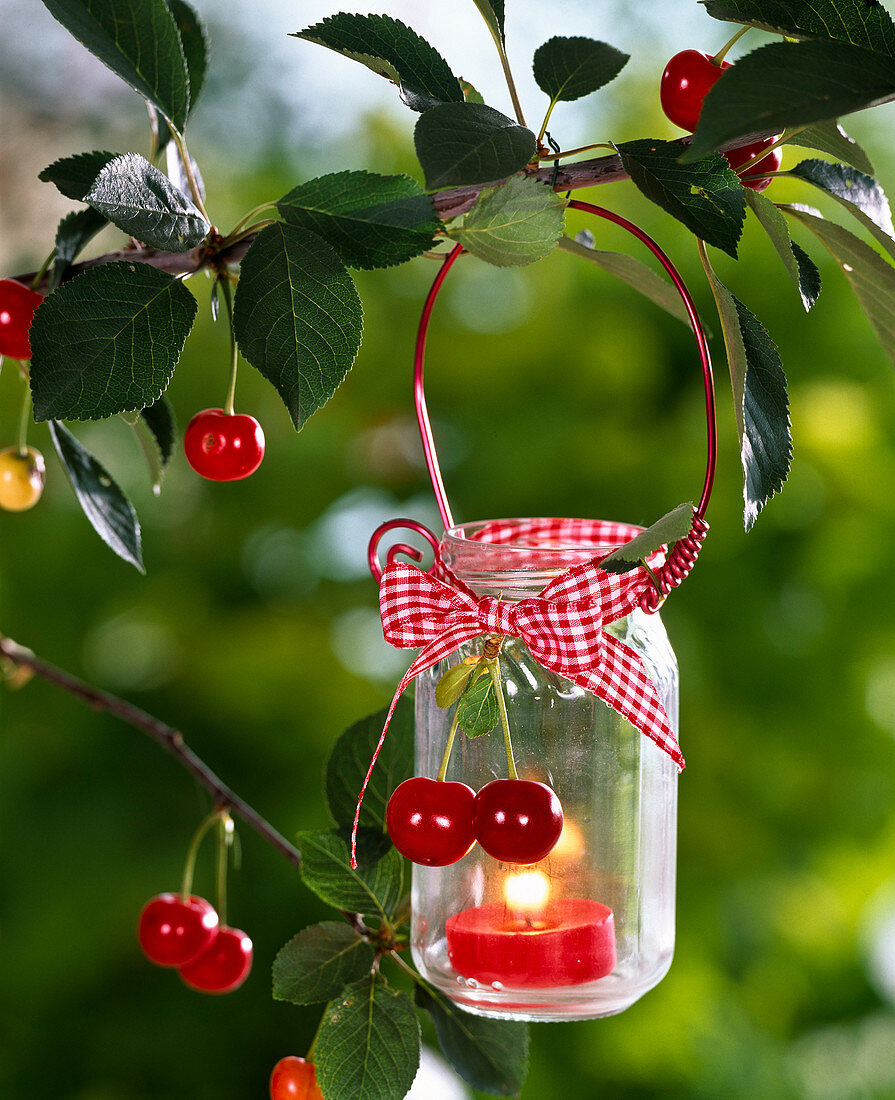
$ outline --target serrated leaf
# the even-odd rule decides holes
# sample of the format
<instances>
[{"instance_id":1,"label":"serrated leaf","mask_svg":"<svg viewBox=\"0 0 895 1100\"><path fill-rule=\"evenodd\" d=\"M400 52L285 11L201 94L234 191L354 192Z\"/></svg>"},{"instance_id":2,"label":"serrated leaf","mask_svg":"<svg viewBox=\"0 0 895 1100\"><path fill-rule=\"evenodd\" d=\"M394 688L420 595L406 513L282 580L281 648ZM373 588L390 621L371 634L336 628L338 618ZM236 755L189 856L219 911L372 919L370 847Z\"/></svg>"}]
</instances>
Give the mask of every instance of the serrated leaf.
<instances>
[{"instance_id":1,"label":"serrated leaf","mask_svg":"<svg viewBox=\"0 0 895 1100\"><path fill-rule=\"evenodd\" d=\"M372 946L345 922L323 922L305 929L292 938L278 953L273 964L273 999L299 1004L311 1004L327 1001L339 995L347 985L358 981L371 971L375 955Z\"/></svg>"},{"instance_id":2,"label":"serrated leaf","mask_svg":"<svg viewBox=\"0 0 895 1100\"><path fill-rule=\"evenodd\" d=\"M60 222L57 228L55 243L55 258L50 289L54 289L62 280L67 270L83 249L107 224L106 218L91 208L70 212Z\"/></svg>"},{"instance_id":3,"label":"serrated leaf","mask_svg":"<svg viewBox=\"0 0 895 1100\"><path fill-rule=\"evenodd\" d=\"M505 11L504 0L473 0L484 19L495 39L503 43L505 36Z\"/></svg>"},{"instance_id":4,"label":"serrated leaf","mask_svg":"<svg viewBox=\"0 0 895 1100\"><path fill-rule=\"evenodd\" d=\"M324 791L328 808L336 824L343 827L351 827L354 820L357 798L386 719L387 709L383 709L353 724L335 741L325 766ZM397 706L364 799L359 824L384 833L386 807L391 794L398 785L413 774L414 748L414 721L412 700L402 697Z\"/></svg>"},{"instance_id":5,"label":"serrated leaf","mask_svg":"<svg viewBox=\"0 0 895 1100\"><path fill-rule=\"evenodd\" d=\"M895 59L847 43L819 40L791 43L774 43L761 47L738 60L713 87L705 98L692 144L682 157L683 162L695 160L728 142L755 134L781 132L786 129L836 118L888 100L895 96Z\"/></svg>"},{"instance_id":6,"label":"serrated leaf","mask_svg":"<svg viewBox=\"0 0 895 1100\"><path fill-rule=\"evenodd\" d=\"M707 266L721 321L731 378L744 477L744 526L748 532L767 501L781 489L788 475L792 456L788 399L785 378L777 349L758 319L718 280L711 268Z\"/></svg>"},{"instance_id":7,"label":"serrated leaf","mask_svg":"<svg viewBox=\"0 0 895 1100\"><path fill-rule=\"evenodd\" d=\"M538 86L553 101L573 101L592 93L607 84L617 76L629 59L629 55L604 42L581 36L569 37L557 37L550 39L536 50L533 60L533 73Z\"/></svg>"},{"instance_id":8,"label":"serrated leaf","mask_svg":"<svg viewBox=\"0 0 895 1100\"><path fill-rule=\"evenodd\" d=\"M499 1096L517 1096L521 1090L527 1073L529 1036L527 1024L486 1018L466 1012L438 990L417 985L414 992L416 1004L431 1016L441 1050L455 1071L474 1088Z\"/></svg>"},{"instance_id":9,"label":"serrated leaf","mask_svg":"<svg viewBox=\"0 0 895 1100\"><path fill-rule=\"evenodd\" d=\"M461 77L460 84L463 91L465 101L475 103L484 104L485 101L483 97L472 84Z\"/></svg>"},{"instance_id":10,"label":"serrated leaf","mask_svg":"<svg viewBox=\"0 0 895 1100\"><path fill-rule=\"evenodd\" d=\"M523 168L536 153L536 139L532 132L501 113L485 105L464 102L443 104L425 112L417 122L414 135L416 152L424 172L427 189L432 190L448 187L500 181Z\"/></svg>"},{"instance_id":11,"label":"serrated leaf","mask_svg":"<svg viewBox=\"0 0 895 1100\"><path fill-rule=\"evenodd\" d=\"M107 151L92 151L59 158L38 174L40 181L53 183L65 197L81 202L103 168L118 155Z\"/></svg>"},{"instance_id":12,"label":"serrated leaf","mask_svg":"<svg viewBox=\"0 0 895 1100\"><path fill-rule=\"evenodd\" d=\"M602 559L599 567L608 572L622 574L635 568L662 546L668 546L687 536L691 530L694 514L694 507L691 501L679 505L649 527Z\"/></svg>"},{"instance_id":13,"label":"serrated leaf","mask_svg":"<svg viewBox=\"0 0 895 1100\"><path fill-rule=\"evenodd\" d=\"M529 264L542 258L555 248L562 231L567 202L544 184L528 177L514 176L500 186L483 189L460 225L450 231L450 236L458 241L471 253L488 263L502 267L513 267Z\"/></svg>"},{"instance_id":14,"label":"serrated leaf","mask_svg":"<svg viewBox=\"0 0 895 1100\"><path fill-rule=\"evenodd\" d=\"M786 144L813 149L832 155L836 159L849 164L870 176L874 176L874 168L863 148L846 133L836 120L828 120L808 127L795 133L787 140Z\"/></svg>"},{"instance_id":15,"label":"serrated leaf","mask_svg":"<svg viewBox=\"0 0 895 1100\"><path fill-rule=\"evenodd\" d=\"M116 157L103 168L83 199L129 235L150 246L161 250L179 252L189 251L204 240L210 228L208 222L190 199L161 172L139 154L127 153Z\"/></svg>"},{"instance_id":16,"label":"serrated leaf","mask_svg":"<svg viewBox=\"0 0 895 1100\"><path fill-rule=\"evenodd\" d=\"M195 10L184 0L166 0L175 22L183 51L189 80L189 112L193 112L205 83L208 65L208 42L205 28Z\"/></svg>"},{"instance_id":17,"label":"serrated leaf","mask_svg":"<svg viewBox=\"0 0 895 1100\"><path fill-rule=\"evenodd\" d=\"M142 559L140 526L135 511L126 496L101 464L83 446L62 423L54 420L49 423L50 433L59 458L73 486L79 503L87 518L99 536L116 554L141 572L145 572Z\"/></svg>"},{"instance_id":18,"label":"serrated leaf","mask_svg":"<svg viewBox=\"0 0 895 1100\"><path fill-rule=\"evenodd\" d=\"M159 495L166 467L172 455L176 435L173 411L163 396L151 406L142 410L136 420L131 425L146 458L150 473L151 483L154 494Z\"/></svg>"},{"instance_id":19,"label":"serrated leaf","mask_svg":"<svg viewBox=\"0 0 895 1100\"><path fill-rule=\"evenodd\" d=\"M329 243L348 266L369 269L398 265L426 251L431 245L440 222L431 199L411 177L400 175L386 176L360 171L347 171L320 177L292 189L276 205L281 216L288 223L314 232Z\"/></svg>"},{"instance_id":20,"label":"serrated leaf","mask_svg":"<svg viewBox=\"0 0 895 1100\"><path fill-rule=\"evenodd\" d=\"M435 697L436 705L443 709L447 709L459 700L476 665L462 661L444 672L437 682L435 690Z\"/></svg>"},{"instance_id":21,"label":"serrated leaf","mask_svg":"<svg viewBox=\"0 0 895 1100\"><path fill-rule=\"evenodd\" d=\"M241 354L279 391L296 428L301 428L308 418L328 401L351 368L360 345L362 332L362 306L353 283L335 250L314 233L278 222L259 233L242 261L234 308L234 330Z\"/></svg>"},{"instance_id":22,"label":"serrated leaf","mask_svg":"<svg viewBox=\"0 0 895 1100\"><path fill-rule=\"evenodd\" d=\"M496 727L500 720L500 714L491 675L486 670L469 681L458 703L458 725L467 737L474 738L488 734Z\"/></svg>"},{"instance_id":23,"label":"serrated leaf","mask_svg":"<svg viewBox=\"0 0 895 1100\"><path fill-rule=\"evenodd\" d=\"M821 286L820 274L816 266L803 250L791 240L788 226L784 217L777 207L761 193L748 189L745 195L747 202L764 228L800 294L806 313L813 306L820 292Z\"/></svg>"},{"instance_id":24,"label":"serrated leaf","mask_svg":"<svg viewBox=\"0 0 895 1100\"><path fill-rule=\"evenodd\" d=\"M867 244L836 223L827 221L807 210L790 206L782 208L813 231L827 248L849 281L883 348L891 360L895 363L895 269Z\"/></svg>"},{"instance_id":25,"label":"serrated leaf","mask_svg":"<svg viewBox=\"0 0 895 1100\"><path fill-rule=\"evenodd\" d=\"M585 259L620 279L685 324L690 325L689 317L680 296L672 285L638 260L625 254L599 250L583 240L580 234L574 239L562 237L557 246L562 250Z\"/></svg>"},{"instance_id":26,"label":"serrated leaf","mask_svg":"<svg viewBox=\"0 0 895 1100\"><path fill-rule=\"evenodd\" d=\"M745 216L744 188L723 155L715 154L692 164L682 164L679 159L682 147L680 142L641 139L617 145L625 169L643 194L680 221L699 237L735 258Z\"/></svg>"},{"instance_id":27,"label":"serrated leaf","mask_svg":"<svg viewBox=\"0 0 895 1100\"><path fill-rule=\"evenodd\" d=\"M190 103L186 61L174 17L164 0L128 0L127 4L116 0L42 0L50 13L81 43L142 96L154 104L178 130L183 130Z\"/></svg>"},{"instance_id":28,"label":"serrated leaf","mask_svg":"<svg viewBox=\"0 0 895 1100\"><path fill-rule=\"evenodd\" d=\"M886 248L890 254L895 255L895 234L889 204L883 189L877 180L843 164L838 164L816 159L801 162L786 173L811 184L834 198L865 226Z\"/></svg>"},{"instance_id":29,"label":"serrated leaf","mask_svg":"<svg viewBox=\"0 0 895 1100\"><path fill-rule=\"evenodd\" d=\"M828 39L852 43L870 50L895 56L895 26L882 4L875 0L703 0L708 13L716 19L742 23L789 36Z\"/></svg>"},{"instance_id":30,"label":"serrated leaf","mask_svg":"<svg viewBox=\"0 0 895 1100\"><path fill-rule=\"evenodd\" d=\"M319 1085L327 1100L403 1100L410 1088L419 1066L420 1052L420 1030L415 1010L409 996L385 985L377 975L371 975L347 988L326 1006L315 1044L315 1060Z\"/></svg>"},{"instance_id":31,"label":"serrated leaf","mask_svg":"<svg viewBox=\"0 0 895 1100\"><path fill-rule=\"evenodd\" d=\"M38 309L30 333L32 351L31 382L35 419L97 420L125 411L137 411L155 402L167 387L196 314L196 301L179 280L146 264L117 262L88 269L50 294Z\"/></svg>"},{"instance_id":32,"label":"serrated leaf","mask_svg":"<svg viewBox=\"0 0 895 1100\"><path fill-rule=\"evenodd\" d=\"M299 846L302 852L301 880L321 899L336 908L386 919L393 913L404 893L403 880L404 861L396 848L390 848L384 857L376 861L368 860L360 850L358 867L352 870L350 866L350 849L345 837L334 832L305 831L298 834Z\"/></svg>"},{"instance_id":33,"label":"serrated leaf","mask_svg":"<svg viewBox=\"0 0 895 1100\"><path fill-rule=\"evenodd\" d=\"M424 39L400 21L385 15L361 15L338 13L292 36L319 44L355 60L400 86L402 100L415 111L424 111L440 102L463 102L463 92L459 82L442 56Z\"/></svg>"}]
</instances>

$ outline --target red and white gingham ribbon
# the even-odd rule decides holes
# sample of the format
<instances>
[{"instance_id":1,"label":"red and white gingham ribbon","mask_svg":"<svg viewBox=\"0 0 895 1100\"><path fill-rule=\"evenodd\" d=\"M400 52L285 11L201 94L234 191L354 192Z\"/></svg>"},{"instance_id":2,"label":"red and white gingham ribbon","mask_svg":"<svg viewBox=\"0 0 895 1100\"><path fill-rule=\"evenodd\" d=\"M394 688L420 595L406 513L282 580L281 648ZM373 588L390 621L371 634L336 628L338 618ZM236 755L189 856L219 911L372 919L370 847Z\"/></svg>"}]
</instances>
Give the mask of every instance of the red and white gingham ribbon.
<instances>
[{"instance_id":1,"label":"red and white gingham ribbon","mask_svg":"<svg viewBox=\"0 0 895 1100\"><path fill-rule=\"evenodd\" d=\"M621 619L639 607L644 593L654 582L642 566L621 575L600 570L601 556L567 570L532 598L507 603L489 596L479 598L450 572L439 558L431 575L405 563L391 562L381 574L380 605L384 637L397 648L423 648L403 677L393 699L373 762L382 744L398 700L412 679L457 649L463 643L483 634L519 637L544 667L556 672L596 695L662 748L682 770L685 764L675 735L654 684L636 652L603 629L605 625ZM473 537L491 544L511 544L523 539L530 547L566 546L586 535L597 545L621 546L641 530L628 525L578 520L532 520L511 522L496 521L479 529ZM664 548L649 557L651 567L664 560ZM360 794L355 824L356 831L361 802L370 775L369 771Z\"/></svg>"}]
</instances>

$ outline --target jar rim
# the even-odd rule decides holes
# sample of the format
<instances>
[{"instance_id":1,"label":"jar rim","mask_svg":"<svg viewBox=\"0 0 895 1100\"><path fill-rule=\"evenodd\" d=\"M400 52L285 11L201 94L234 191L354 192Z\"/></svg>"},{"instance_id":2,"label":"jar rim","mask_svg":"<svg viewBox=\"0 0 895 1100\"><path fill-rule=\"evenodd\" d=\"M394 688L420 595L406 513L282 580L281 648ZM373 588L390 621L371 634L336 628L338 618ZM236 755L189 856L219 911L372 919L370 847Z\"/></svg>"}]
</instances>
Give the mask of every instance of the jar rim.
<instances>
[{"instance_id":1,"label":"jar rim","mask_svg":"<svg viewBox=\"0 0 895 1100\"><path fill-rule=\"evenodd\" d=\"M536 551L555 551L559 553L587 553L591 557L607 553L633 538L644 529L640 526L619 522L574 518L536 517L522 517L473 521L456 525L446 530L442 538L442 546L459 551L492 547L496 550L523 555Z\"/></svg>"}]
</instances>

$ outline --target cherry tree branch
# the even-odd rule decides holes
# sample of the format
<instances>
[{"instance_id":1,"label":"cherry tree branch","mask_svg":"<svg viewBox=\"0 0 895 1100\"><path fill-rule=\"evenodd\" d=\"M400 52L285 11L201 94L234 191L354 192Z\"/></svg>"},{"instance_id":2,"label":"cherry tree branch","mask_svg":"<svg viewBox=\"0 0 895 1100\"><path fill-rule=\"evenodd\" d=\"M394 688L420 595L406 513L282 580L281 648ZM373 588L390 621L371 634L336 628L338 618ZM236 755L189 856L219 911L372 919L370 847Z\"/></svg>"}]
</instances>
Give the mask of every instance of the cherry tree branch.
<instances>
[{"instance_id":1,"label":"cherry tree branch","mask_svg":"<svg viewBox=\"0 0 895 1100\"><path fill-rule=\"evenodd\" d=\"M228 810L240 818L299 870L302 862L301 853L251 806L230 789L186 744L182 734L141 709L116 696L93 687L37 657L29 650L0 633L0 656L17 669L26 670L80 699L95 710L107 712L146 734L170 753L211 795L217 807Z\"/></svg>"}]
</instances>

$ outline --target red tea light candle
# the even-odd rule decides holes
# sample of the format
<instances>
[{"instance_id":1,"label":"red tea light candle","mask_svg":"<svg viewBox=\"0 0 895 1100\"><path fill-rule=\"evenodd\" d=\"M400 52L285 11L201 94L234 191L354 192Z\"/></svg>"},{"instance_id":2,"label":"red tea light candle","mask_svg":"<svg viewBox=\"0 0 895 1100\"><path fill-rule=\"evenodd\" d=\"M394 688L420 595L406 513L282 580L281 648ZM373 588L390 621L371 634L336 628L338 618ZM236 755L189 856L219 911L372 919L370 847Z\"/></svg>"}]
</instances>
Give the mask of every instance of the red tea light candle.
<instances>
[{"instance_id":1,"label":"red tea light candle","mask_svg":"<svg viewBox=\"0 0 895 1100\"><path fill-rule=\"evenodd\" d=\"M513 988L545 988L575 985L597 980L612 972L616 964L616 954L613 913L607 906L587 899L571 898L551 899L549 879L539 871L508 876L505 886L506 904L487 904L462 911L446 920L448 956L455 970L465 978L483 985L498 985Z\"/></svg>"}]
</instances>

